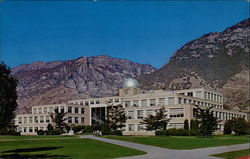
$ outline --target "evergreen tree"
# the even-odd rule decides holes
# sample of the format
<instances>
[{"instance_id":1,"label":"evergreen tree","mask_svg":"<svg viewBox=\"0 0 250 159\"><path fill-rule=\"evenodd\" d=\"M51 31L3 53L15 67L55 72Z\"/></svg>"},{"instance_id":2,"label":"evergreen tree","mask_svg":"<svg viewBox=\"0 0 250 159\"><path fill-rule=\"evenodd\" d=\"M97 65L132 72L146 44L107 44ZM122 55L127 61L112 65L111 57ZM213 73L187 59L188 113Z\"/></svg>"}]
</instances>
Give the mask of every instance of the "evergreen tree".
<instances>
[{"instance_id":1,"label":"evergreen tree","mask_svg":"<svg viewBox=\"0 0 250 159\"><path fill-rule=\"evenodd\" d=\"M184 128L185 130L189 130L189 123L187 119L184 121Z\"/></svg>"},{"instance_id":2,"label":"evergreen tree","mask_svg":"<svg viewBox=\"0 0 250 159\"><path fill-rule=\"evenodd\" d=\"M166 111L164 107L159 108L161 109L156 110L156 114L155 115L151 115L143 120L143 121L139 123L144 124L146 125L146 129L147 131L151 131L166 130L167 124L168 123L170 119L167 118Z\"/></svg>"},{"instance_id":3,"label":"evergreen tree","mask_svg":"<svg viewBox=\"0 0 250 159\"><path fill-rule=\"evenodd\" d=\"M52 120L56 125L56 129L61 130L59 131L63 132L63 128L65 128L65 127L67 124L66 125L65 120L67 120L67 118L65 118L66 112L64 112L63 108L60 113L58 108L57 107L54 111L54 113L51 113L50 116L52 119Z\"/></svg>"},{"instance_id":4,"label":"evergreen tree","mask_svg":"<svg viewBox=\"0 0 250 159\"><path fill-rule=\"evenodd\" d=\"M199 121L195 119L196 120L192 119L191 118L190 126L190 130L199 130Z\"/></svg>"},{"instance_id":5,"label":"evergreen tree","mask_svg":"<svg viewBox=\"0 0 250 159\"><path fill-rule=\"evenodd\" d=\"M243 135L247 133L247 130L248 126L246 120L243 118L234 118L233 121L233 131L234 131L236 135Z\"/></svg>"},{"instance_id":6,"label":"evergreen tree","mask_svg":"<svg viewBox=\"0 0 250 159\"><path fill-rule=\"evenodd\" d=\"M114 131L118 130L118 129L122 130L121 129L126 126L125 125L127 119L126 115L125 110L122 106L123 105L118 105L114 106L113 103L109 102L107 103L108 107L107 105L107 111L105 123L105 126L102 127L107 127L109 130Z\"/></svg>"},{"instance_id":7,"label":"evergreen tree","mask_svg":"<svg viewBox=\"0 0 250 159\"><path fill-rule=\"evenodd\" d=\"M224 129L223 133L226 134L231 134L233 129L233 121L231 120L227 120L224 125Z\"/></svg>"},{"instance_id":8,"label":"evergreen tree","mask_svg":"<svg viewBox=\"0 0 250 159\"><path fill-rule=\"evenodd\" d=\"M195 105L198 109L199 110L198 114L198 118L200 118L200 129L199 129L201 134L206 137L208 137L212 136L212 134L217 128L217 126L218 122L216 117L214 116L212 111L210 110L215 106L209 107L204 109L197 105Z\"/></svg>"},{"instance_id":9,"label":"evergreen tree","mask_svg":"<svg viewBox=\"0 0 250 159\"><path fill-rule=\"evenodd\" d=\"M13 77L11 75L11 70L2 62L0 62L0 134L8 134L8 132L13 131L15 131L14 121L15 115L15 113L14 113L17 107L18 106L16 101L17 99L17 94L16 90L17 84L17 80Z\"/></svg>"}]
</instances>

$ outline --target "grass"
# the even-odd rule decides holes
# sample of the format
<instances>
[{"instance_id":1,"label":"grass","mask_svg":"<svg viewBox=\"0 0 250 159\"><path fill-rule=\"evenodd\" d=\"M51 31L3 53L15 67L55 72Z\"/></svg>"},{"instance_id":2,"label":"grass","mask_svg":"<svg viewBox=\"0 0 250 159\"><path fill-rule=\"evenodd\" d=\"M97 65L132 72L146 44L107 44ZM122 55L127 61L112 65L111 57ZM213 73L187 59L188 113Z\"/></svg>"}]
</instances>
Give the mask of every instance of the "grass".
<instances>
[{"instance_id":1,"label":"grass","mask_svg":"<svg viewBox=\"0 0 250 159\"><path fill-rule=\"evenodd\" d=\"M145 152L124 147L116 145L94 140L88 139L82 139L74 137L50 136L23 136L25 137L20 136L16 137L4 136L0 136L0 158L16 159L27 158L34 158L39 159L44 158L48 159L49 158L54 159L58 158L63 159L108 159L112 158L129 156L140 155L145 154ZM14 139L10 141L4 141L4 139ZM41 137L42 140L35 140ZM55 138L53 139L47 139L49 138ZM31 139L36 139L34 140L29 140Z\"/></svg>"},{"instance_id":2,"label":"grass","mask_svg":"<svg viewBox=\"0 0 250 159\"><path fill-rule=\"evenodd\" d=\"M242 157L250 155L250 150L248 149L244 149L246 150L235 151L224 153L212 155L212 156L224 158L229 159L234 159L238 157Z\"/></svg>"},{"instance_id":3,"label":"grass","mask_svg":"<svg viewBox=\"0 0 250 159\"><path fill-rule=\"evenodd\" d=\"M215 136L211 138L192 137L188 136L187 137L175 136L168 137L152 136L105 136L105 138L114 139L139 143L143 144L156 146L164 148L175 149L186 149L204 148L208 147L221 146L239 144L248 143L249 141L249 136L234 136L225 135L221 136Z\"/></svg>"},{"instance_id":4,"label":"grass","mask_svg":"<svg viewBox=\"0 0 250 159\"><path fill-rule=\"evenodd\" d=\"M55 135L41 136L37 135L39 136L7 136L3 135L1 136L0 134L0 141L3 140L12 140L27 139L38 139L53 138L79 138L76 136L63 136Z\"/></svg>"}]
</instances>

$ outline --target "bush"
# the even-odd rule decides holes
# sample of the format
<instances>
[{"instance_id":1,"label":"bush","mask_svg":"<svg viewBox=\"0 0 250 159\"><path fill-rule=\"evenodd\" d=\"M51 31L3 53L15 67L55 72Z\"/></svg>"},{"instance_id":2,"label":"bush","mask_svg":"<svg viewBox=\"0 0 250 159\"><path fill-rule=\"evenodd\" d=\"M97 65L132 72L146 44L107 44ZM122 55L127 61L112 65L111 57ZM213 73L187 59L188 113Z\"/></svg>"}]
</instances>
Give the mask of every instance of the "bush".
<instances>
[{"instance_id":1,"label":"bush","mask_svg":"<svg viewBox=\"0 0 250 159\"><path fill-rule=\"evenodd\" d=\"M161 131L156 131L155 135L158 136L169 136L169 131L167 130L163 130Z\"/></svg>"},{"instance_id":2,"label":"bush","mask_svg":"<svg viewBox=\"0 0 250 159\"><path fill-rule=\"evenodd\" d=\"M181 129L171 128L171 129L159 131L156 131L156 136L188 136L190 135L190 131L189 130Z\"/></svg>"},{"instance_id":3,"label":"bush","mask_svg":"<svg viewBox=\"0 0 250 159\"><path fill-rule=\"evenodd\" d=\"M231 134L232 133L233 125L233 121L231 120L227 120L224 125L224 128L223 133L226 134Z\"/></svg>"},{"instance_id":4,"label":"bush","mask_svg":"<svg viewBox=\"0 0 250 159\"><path fill-rule=\"evenodd\" d=\"M122 136L122 131L120 130L116 130L112 132L112 135L121 136Z\"/></svg>"},{"instance_id":5,"label":"bush","mask_svg":"<svg viewBox=\"0 0 250 159\"><path fill-rule=\"evenodd\" d=\"M37 130L37 134L39 135L43 135L47 132L42 130L41 130Z\"/></svg>"},{"instance_id":6,"label":"bush","mask_svg":"<svg viewBox=\"0 0 250 159\"><path fill-rule=\"evenodd\" d=\"M56 130L47 131L47 135L60 135L64 132L63 131L59 129L54 129Z\"/></svg>"},{"instance_id":7,"label":"bush","mask_svg":"<svg viewBox=\"0 0 250 159\"><path fill-rule=\"evenodd\" d=\"M184 128L185 130L189 130L189 123L187 119L184 121Z\"/></svg>"},{"instance_id":8,"label":"bush","mask_svg":"<svg viewBox=\"0 0 250 159\"><path fill-rule=\"evenodd\" d=\"M234 122L233 127L233 131L234 131L236 135L242 135L247 134L247 130L248 126L246 120L243 118L237 118L233 119L233 124Z\"/></svg>"},{"instance_id":9,"label":"bush","mask_svg":"<svg viewBox=\"0 0 250 159\"><path fill-rule=\"evenodd\" d=\"M85 125L84 133L87 134L92 134L93 132L93 127L89 125L87 125L86 127Z\"/></svg>"},{"instance_id":10,"label":"bush","mask_svg":"<svg viewBox=\"0 0 250 159\"><path fill-rule=\"evenodd\" d=\"M196 136L200 135L200 134L199 130L190 130L189 132L190 136Z\"/></svg>"},{"instance_id":11,"label":"bush","mask_svg":"<svg viewBox=\"0 0 250 159\"><path fill-rule=\"evenodd\" d=\"M21 134L21 133L14 130L7 130L5 131L0 131L0 135L7 135L16 136L20 136Z\"/></svg>"}]
</instances>

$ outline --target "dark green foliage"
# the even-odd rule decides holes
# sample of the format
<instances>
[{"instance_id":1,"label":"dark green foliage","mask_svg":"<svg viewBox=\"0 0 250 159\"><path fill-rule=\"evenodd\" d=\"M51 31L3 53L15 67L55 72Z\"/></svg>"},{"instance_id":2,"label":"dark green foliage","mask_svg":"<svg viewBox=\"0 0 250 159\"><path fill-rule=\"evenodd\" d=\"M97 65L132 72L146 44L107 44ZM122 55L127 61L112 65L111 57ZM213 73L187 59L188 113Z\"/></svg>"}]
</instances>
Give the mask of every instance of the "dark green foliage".
<instances>
[{"instance_id":1,"label":"dark green foliage","mask_svg":"<svg viewBox=\"0 0 250 159\"><path fill-rule=\"evenodd\" d=\"M248 128L247 129L247 134L250 135L250 120L248 120L247 123Z\"/></svg>"},{"instance_id":2,"label":"dark green foliage","mask_svg":"<svg viewBox=\"0 0 250 159\"><path fill-rule=\"evenodd\" d=\"M38 130L37 133L39 135L45 135L46 131L40 130Z\"/></svg>"},{"instance_id":3,"label":"dark green foliage","mask_svg":"<svg viewBox=\"0 0 250 159\"><path fill-rule=\"evenodd\" d=\"M149 131L155 131L166 130L167 124L168 123L170 119L167 119L166 111L164 107L159 108L161 109L156 110L156 114L155 115L151 115L143 120L142 122L139 122L146 125L146 130Z\"/></svg>"},{"instance_id":4,"label":"dark green foliage","mask_svg":"<svg viewBox=\"0 0 250 159\"><path fill-rule=\"evenodd\" d=\"M199 130L199 121L195 119L196 120L191 119L190 124L190 134L191 136L195 136L200 135Z\"/></svg>"},{"instance_id":5,"label":"dark green foliage","mask_svg":"<svg viewBox=\"0 0 250 159\"><path fill-rule=\"evenodd\" d=\"M17 84L17 80L13 77L10 75L11 71L3 62L0 62L0 134L4 134L13 133L14 130L15 132L15 127L13 121L14 117L15 119L15 114L14 112L18 106L16 101L17 99L17 94L16 90Z\"/></svg>"},{"instance_id":6,"label":"dark green foliage","mask_svg":"<svg viewBox=\"0 0 250 159\"><path fill-rule=\"evenodd\" d=\"M106 118L105 123L110 130L113 131L120 129L123 129L121 128L125 127L125 123L127 119L126 116L125 110L121 105L115 106L111 103L108 103L107 111L107 115Z\"/></svg>"},{"instance_id":7,"label":"dark green foliage","mask_svg":"<svg viewBox=\"0 0 250 159\"><path fill-rule=\"evenodd\" d=\"M242 135L247 134L248 125L247 124L246 120L243 118L234 118L233 121L233 130L235 133L235 135Z\"/></svg>"},{"instance_id":8,"label":"dark green foliage","mask_svg":"<svg viewBox=\"0 0 250 159\"><path fill-rule=\"evenodd\" d=\"M187 119L184 121L184 128L185 130L189 130L189 123Z\"/></svg>"},{"instance_id":9,"label":"dark green foliage","mask_svg":"<svg viewBox=\"0 0 250 159\"><path fill-rule=\"evenodd\" d=\"M60 113L58 108L54 110L54 113L50 114L51 117L53 122L56 124L56 129L58 129L57 133L58 132L62 132L63 134L63 127L64 129L67 125L64 121L68 119L64 118L66 114L67 113L62 110L61 111Z\"/></svg>"},{"instance_id":10,"label":"dark green foliage","mask_svg":"<svg viewBox=\"0 0 250 159\"><path fill-rule=\"evenodd\" d=\"M49 131L54 130L53 126L49 123L47 126L47 130Z\"/></svg>"},{"instance_id":11,"label":"dark green foliage","mask_svg":"<svg viewBox=\"0 0 250 159\"><path fill-rule=\"evenodd\" d=\"M190 135L190 131L185 129L180 129L173 128L166 130L156 131L156 136L188 136Z\"/></svg>"},{"instance_id":12,"label":"dark green foliage","mask_svg":"<svg viewBox=\"0 0 250 159\"><path fill-rule=\"evenodd\" d=\"M223 133L226 134L231 134L233 129L233 125L234 125L232 120L227 120L224 125L224 129Z\"/></svg>"},{"instance_id":13,"label":"dark green foliage","mask_svg":"<svg viewBox=\"0 0 250 159\"><path fill-rule=\"evenodd\" d=\"M198 105L194 105L198 108L199 112L198 113L198 118L200 118L200 128L199 130L202 136L203 135L204 137L208 137L212 136L212 134L217 128L217 126L218 122L216 117L214 117L213 112L210 110L214 107L210 107L203 109L199 106Z\"/></svg>"},{"instance_id":14,"label":"dark green foliage","mask_svg":"<svg viewBox=\"0 0 250 159\"><path fill-rule=\"evenodd\" d=\"M87 125L78 125L76 126L72 126L72 131L73 129L75 133L82 131L81 135L82 134L92 134L93 132L93 127L89 125L85 126Z\"/></svg>"}]
</instances>

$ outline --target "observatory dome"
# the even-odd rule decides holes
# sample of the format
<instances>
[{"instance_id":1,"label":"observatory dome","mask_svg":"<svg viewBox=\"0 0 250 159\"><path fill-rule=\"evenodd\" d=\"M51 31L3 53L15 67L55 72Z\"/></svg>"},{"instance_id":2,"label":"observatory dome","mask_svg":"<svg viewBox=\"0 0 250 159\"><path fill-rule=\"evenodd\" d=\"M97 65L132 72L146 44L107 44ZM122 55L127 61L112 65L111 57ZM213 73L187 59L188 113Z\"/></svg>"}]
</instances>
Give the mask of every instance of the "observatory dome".
<instances>
[{"instance_id":1,"label":"observatory dome","mask_svg":"<svg viewBox=\"0 0 250 159\"><path fill-rule=\"evenodd\" d=\"M134 88L139 87L139 85L138 81L132 78L126 78L123 84L123 87L136 87Z\"/></svg>"}]
</instances>

